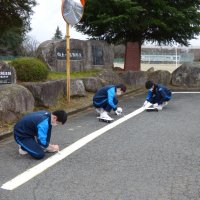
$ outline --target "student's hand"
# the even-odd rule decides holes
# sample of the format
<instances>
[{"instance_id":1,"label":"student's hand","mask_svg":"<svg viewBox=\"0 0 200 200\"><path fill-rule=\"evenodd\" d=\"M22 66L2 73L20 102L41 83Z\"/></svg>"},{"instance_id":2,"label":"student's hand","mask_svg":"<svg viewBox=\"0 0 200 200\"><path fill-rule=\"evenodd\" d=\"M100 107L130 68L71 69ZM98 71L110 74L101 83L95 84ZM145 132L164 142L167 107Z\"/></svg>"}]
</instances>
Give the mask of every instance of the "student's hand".
<instances>
[{"instance_id":1,"label":"student's hand","mask_svg":"<svg viewBox=\"0 0 200 200\"><path fill-rule=\"evenodd\" d=\"M57 145L53 145L53 148L55 152L58 151L59 151L59 146Z\"/></svg>"},{"instance_id":2,"label":"student's hand","mask_svg":"<svg viewBox=\"0 0 200 200\"><path fill-rule=\"evenodd\" d=\"M144 108L147 104L149 102L146 100L143 105Z\"/></svg>"},{"instance_id":3,"label":"student's hand","mask_svg":"<svg viewBox=\"0 0 200 200\"><path fill-rule=\"evenodd\" d=\"M117 116L118 114L118 116L122 114L122 108L120 107L119 106L115 112Z\"/></svg>"},{"instance_id":4,"label":"student's hand","mask_svg":"<svg viewBox=\"0 0 200 200\"><path fill-rule=\"evenodd\" d=\"M58 145L50 144L49 145L47 148L47 151L50 152L55 152L59 151L59 146Z\"/></svg>"},{"instance_id":5,"label":"student's hand","mask_svg":"<svg viewBox=\"0 0 200 200\"><path fill-rule=\"evenodd\" d=\"M150 104L150 102L146 100L143 105L144 110L145 109L149 108L152 104L151 102Z\"/></svg>"}]
</instances>

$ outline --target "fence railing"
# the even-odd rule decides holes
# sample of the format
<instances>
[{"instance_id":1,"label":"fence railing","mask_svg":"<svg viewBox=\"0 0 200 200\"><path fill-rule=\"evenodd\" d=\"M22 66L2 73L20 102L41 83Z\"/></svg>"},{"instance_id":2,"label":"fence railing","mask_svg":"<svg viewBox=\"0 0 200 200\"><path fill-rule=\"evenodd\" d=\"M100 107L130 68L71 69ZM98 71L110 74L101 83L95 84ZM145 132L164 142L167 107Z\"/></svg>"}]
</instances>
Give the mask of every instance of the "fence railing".
<instances>
[{"instance_id":1,"label":"fence railing","mask_svg":"<svg viewBox=\"0 0 200 200\"><path fill-rule=\"evenodd\" d=\"M7 56L1 56L0 54L0 61L10 61L15 59L19 57L20 56L11 56L13 55Z\"/></svg>"},{"instance_id":2,"label":"fence railing","mask_svg":"<svg viewBox=\"0 0 200 200\"><path fill-rule=\"evenodd\" d=\"M168 63L174 64L172 63L177 63L190 62L190 63L194 61L194 54L190 53L182 53L180 54L162 54L142 54L141 57L141 62L144 63L157 63L161 64L161 63L165 64ZM116 58L115 57L114 62L119 63L124 63L124 58Z\"/></svg>"}]
</instances>

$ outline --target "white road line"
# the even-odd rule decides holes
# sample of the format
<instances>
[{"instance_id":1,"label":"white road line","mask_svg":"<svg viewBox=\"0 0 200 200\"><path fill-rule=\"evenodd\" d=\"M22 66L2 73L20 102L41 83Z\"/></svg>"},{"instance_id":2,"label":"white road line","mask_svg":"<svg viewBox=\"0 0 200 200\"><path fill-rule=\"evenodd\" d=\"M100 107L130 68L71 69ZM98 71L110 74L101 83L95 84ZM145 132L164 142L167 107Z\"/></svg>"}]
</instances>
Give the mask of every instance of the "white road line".
<instances>
[{"instance_id":1,"label":"white road line","mask_svg":"<svg viewBox=\"0 0 200 200\"><path fill-rule=\"evenodd\" d=\"M133 117L143 112L146 108L142 107L125 116L115 121L108 125L107 125L100 129L82 138L77 141L64 149L60 151L56 154L47 159L39 164L29 169L23 173L17 176L11 180L2 185L1 188L7 190L11 190L15 189L41 173L58 162L65 158L74 152L104 133L113 128Z\"/></svg>"},{"instance_id":2,"label":"white road line","mask_svg":"<svg viewBox=\"0 0 200 200\"><path fill-rule=\"evenodd\" d=\"M200 92L172 92L172 94L199 94Z\"/></svg>"}]
</instances>

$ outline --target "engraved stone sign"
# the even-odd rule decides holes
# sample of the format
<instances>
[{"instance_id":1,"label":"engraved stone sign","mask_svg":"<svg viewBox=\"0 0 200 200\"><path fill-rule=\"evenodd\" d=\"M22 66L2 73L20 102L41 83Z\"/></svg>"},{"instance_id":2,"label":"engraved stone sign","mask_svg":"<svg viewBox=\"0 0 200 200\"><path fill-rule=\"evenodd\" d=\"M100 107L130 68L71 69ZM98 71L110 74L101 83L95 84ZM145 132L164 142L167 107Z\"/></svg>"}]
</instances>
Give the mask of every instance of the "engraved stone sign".
<instances>
[{"instance_id":1,"label":"engraved stone sign","mask_svg":"<svg viewBox=\"0 0 200 200\"><path fill-rule=\"evenodd\" d=\"M102 68L110 68L113 66L114 58L114 54L113 47L104 41L92 40L86 40L88 41L83 40L71 39L70 42L70 62L71 72L89 70L89 69ZM37 56L46 62L51 70L54 71L61 72L65 72L66 70L66 40L52 40L44 42L38 47L37 53Z\"/></svg>"},{"instance_id":2,"label":"engraved stone sign","mask_svg":"<svg viewBox=\"0 0 200 200\"><path fill-rule=\"evenodd\" d=\"M7 84L16 83L16 72L14 68L8 64L4 63L5 62L0 61L0 84Z\"/></svg>"},{"instance_id":3,"label":"engraved stone sign","mask_svg":"<svg viewBox=\"0 0 200 200\"><path fill-rule=\"evenodd\" d=\"M83 51L80 49L71 49L70 52L70 60L82 60L83 58ZM66 49L64 48L57 48L56 51L57 60L66 60Z\"/></svg>"}]
</instances>

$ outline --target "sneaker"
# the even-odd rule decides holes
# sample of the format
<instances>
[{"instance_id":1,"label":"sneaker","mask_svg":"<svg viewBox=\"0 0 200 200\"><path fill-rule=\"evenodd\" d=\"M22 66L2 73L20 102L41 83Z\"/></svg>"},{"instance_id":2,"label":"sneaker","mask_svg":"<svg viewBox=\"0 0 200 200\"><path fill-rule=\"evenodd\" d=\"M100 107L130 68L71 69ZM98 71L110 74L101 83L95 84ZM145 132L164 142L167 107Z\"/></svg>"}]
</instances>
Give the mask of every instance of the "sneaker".
<instances>
[{"instance_id":1,"label":"sneaker","mask_svg":"<svg viewBox=\"0 0 200 200\"><path fill-rule=\"evenodd\" d=\"M104 108L96 108L95 110L99 116L104 110L102 109Z\"/></svg>"},{"instance_id":2,"label":"sneaker","mask_svg":"<svg viewBox=\"0 0 200 200\"><path fill-rule=\"evenodd\" d=\"M19 153L20 155L24 155L28 154L28 152L23 150L22 149L20 145L19 146Z\"/></svg>"},{"instance_id":3,"label":"sneaker","mask_svg":"<svg viewBox=\"0 0 200 200\"><path fill-rule=\"evenodd\" d=\"M157 109L160 110L164 109L163 108L163 106L162 105L158 105Z\"/></svg>"},{"instance_id":4,"label":"sneaker","mask_svg":"<svg viewBox=\"0 0 200 200\"><path fill-rule=\"evenodd\" d=\"M158 107L158 103L156 103L152 105L154 107L152 108L157 108Z\"/></svg>"},{"instance_id":5,"label":"sneaker","mask_svg":"<svg viewBox=\"0 0 200 200\"><path fill-rule=\"evenodd\" d=\"M157 103L155 104L153 104L153 108L155 108L159 110L162 110L163 106L162 105L158 105Z\"/></svg>"},{"instance_id":6,"label":"sneaker","mask_svg":"<svg viewBox=\"0 0 200 200\"><path fill-rule=\"evenodd\" d=\"M111 121L114 120L114 119L110 117L106 111L105 111L100 114L100 118L103 119Z\"/></svg>"},{"instance_id":7,"label":"sneaker","mask_svg":"<svg viewBox=\"0 0 200 200\"><path fill-rule=\"evenodd\" d=\"M168 101L164 101L166 102L163 102L162 107L164 107L164 106L168 105Z\"/></svg>"}]
</instances>

